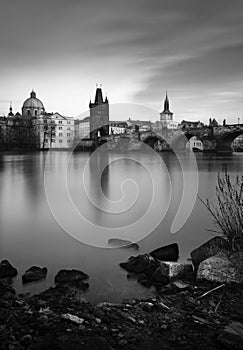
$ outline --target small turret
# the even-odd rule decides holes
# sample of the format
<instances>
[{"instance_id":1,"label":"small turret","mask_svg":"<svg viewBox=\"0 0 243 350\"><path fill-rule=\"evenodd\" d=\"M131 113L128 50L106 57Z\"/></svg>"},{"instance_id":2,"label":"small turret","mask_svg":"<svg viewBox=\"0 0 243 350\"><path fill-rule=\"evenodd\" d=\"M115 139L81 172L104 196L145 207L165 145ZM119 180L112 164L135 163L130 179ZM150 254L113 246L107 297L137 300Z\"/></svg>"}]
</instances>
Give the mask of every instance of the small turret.
<instances>
[{"instance_id":1,"label":"small turret","mask_svg":"<svg viewBox=\"0 0 243 350\"><path fill-rule=\"evenodd\" d=\"M13 113L12 102L10 102L9 113L8 112L8 117L12 117L14 114Z\"/></svg>"}]
</instances>

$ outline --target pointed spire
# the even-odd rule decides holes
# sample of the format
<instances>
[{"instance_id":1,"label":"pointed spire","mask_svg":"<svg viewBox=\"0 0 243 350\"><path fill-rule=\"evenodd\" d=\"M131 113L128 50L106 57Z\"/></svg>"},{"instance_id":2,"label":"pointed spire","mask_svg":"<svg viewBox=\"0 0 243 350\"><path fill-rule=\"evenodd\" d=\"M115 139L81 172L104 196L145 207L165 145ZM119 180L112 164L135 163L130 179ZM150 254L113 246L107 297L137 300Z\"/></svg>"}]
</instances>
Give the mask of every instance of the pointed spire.
<instances>
[{"instance_id":1,"label":"pointed spire","mask_svg":"<svg viewBox=\"0 0 243 350\"><path fill-rule=\"evenodd\" d=\"M168 112L166 111L170 112L169 109L169 102L167 90L166 91L166 96L164 102L164 112Z\"/></svg>"}]
</instances>

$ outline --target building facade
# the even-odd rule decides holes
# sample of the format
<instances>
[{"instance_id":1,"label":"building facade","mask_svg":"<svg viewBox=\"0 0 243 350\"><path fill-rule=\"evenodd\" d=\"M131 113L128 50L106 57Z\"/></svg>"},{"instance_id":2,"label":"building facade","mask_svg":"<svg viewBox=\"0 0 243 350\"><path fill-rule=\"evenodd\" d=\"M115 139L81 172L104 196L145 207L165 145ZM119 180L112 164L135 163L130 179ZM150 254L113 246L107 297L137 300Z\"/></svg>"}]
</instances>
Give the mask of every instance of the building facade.
<instances>
[{"instance_id":1,"label":"building facade","mask_svg":"<svg viewBox=\"0 0 243 350\"><path fill-rule=\"evenodd\" d=\"M128 127L127 122L121 121L110 121L109 124L109 133L110 135L119 134L126 134L127 129Z\"/></svg>"},{"instance_id":2,"label":"building facade","mask_svg":"<svg viewBox=\"0 0 243 350\"><path fill-rule=\"evenodd\" d=\"M98 138L98 137L107 136L109 135L109 103L107 97L103 101L102 89L97 87L96 89L96 93L94 102L93 104L90 100L89 106L90 110L90 138L94 140Z\"/></svg>"},{"instance_id":3,"label":"building facade","mask_svg":"<svg viewBox=\"0 0 243 350\"><path fill-rule=\"evenodd\" d=\"M79 119L75 120L75 140L89 139L90 137L90 117L85 117L84 119L80 120Z\"/></svg>"},{"instance_id":4,"label":"building facade","mask_svg":"<svg viewBox=\"0 0 243 350\"><path fill-rule=\"evenodd\" d=\"M62 116L61 114L57 113L46 113L33 118L33 125L35 132L37 140L37 149L63 149L72 148L74 141L74 118Z\"/></svg>"}]
</instances>

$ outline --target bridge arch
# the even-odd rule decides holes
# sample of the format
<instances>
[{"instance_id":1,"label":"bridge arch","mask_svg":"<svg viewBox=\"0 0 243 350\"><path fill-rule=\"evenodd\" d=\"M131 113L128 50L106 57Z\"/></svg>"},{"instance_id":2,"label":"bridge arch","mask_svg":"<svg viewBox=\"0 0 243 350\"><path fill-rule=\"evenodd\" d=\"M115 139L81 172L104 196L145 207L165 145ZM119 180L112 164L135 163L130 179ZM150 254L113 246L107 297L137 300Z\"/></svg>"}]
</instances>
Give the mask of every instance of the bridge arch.
<instances>
[{"instance_id":1,"label":"bridge arch","mask_svg":"<svg viewBox=\"0 0 243 350\"><path fill-rule=\"evenodd\" d=\"M203 141L198 134L198 132L193 133L194 132L184 132L176 136L174 140L172 140L171 146L172 144L172 149L180 150L184 150L186 149L186 145L190 140L193 137L197 137L197 139L201 141L203 144Z\"/></svg>"},{"instance_id":2,"label":"bridge arch","mask_svg":"<svg viewBox=\"0 0 243 350\"><path fill-rule=\"evenodd\" d=\"M239 136L243 134L243 129L238 129L240 130L235 130L226 134L223 135L217 142L216 151L219 152L233 152L232 144L235 139Z\"/></svg>"},{"instance_id":3,"label":"bridge arch","mask_svg":"<svg viewBox=\"0 0 243 350\"><path fill-rule=\"evenodd\" d=\"M156 134L152 134L143 139L143 143L144 143L154 149L158 148L169 149L169 146L167 142L160 136Z\"/></svg>"}]
</instances>

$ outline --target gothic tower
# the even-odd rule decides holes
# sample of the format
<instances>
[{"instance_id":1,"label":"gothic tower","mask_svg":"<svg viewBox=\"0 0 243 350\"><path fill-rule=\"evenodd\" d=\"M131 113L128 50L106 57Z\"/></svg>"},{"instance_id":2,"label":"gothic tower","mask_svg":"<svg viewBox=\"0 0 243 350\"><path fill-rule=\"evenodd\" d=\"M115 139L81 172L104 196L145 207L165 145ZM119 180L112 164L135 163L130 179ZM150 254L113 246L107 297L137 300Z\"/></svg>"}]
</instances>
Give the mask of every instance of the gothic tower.
<instances>
[{"instance_id":1,"label":"gothic tower","mask_svg":"<svg viewBox=\"0 0 243 350\"><path fill-rule=\"evenodd\" d=\"M167 93L167 90L166 92L166 96L164 102L164 109L160 114L160 121L164 122L162 123L164 127L167 127L167 124L173 120L173 113L170 111L169 106L169 101Z\"/></svg>"},{"instance_id":2,"label":"gothic tower","mask_svg":"<svg viewBox=\"0 0 243 350\"><path fill-rule=\"evenodd\" d=\"M107 97L103 100L102 90L101 86L96 88L96 93L94 102L93 104L90 100L89 106L90 110L90 136L92 139L96 139L100 136L108 136L109 134L109 103Z\"/></svg>"}]
</instances>

